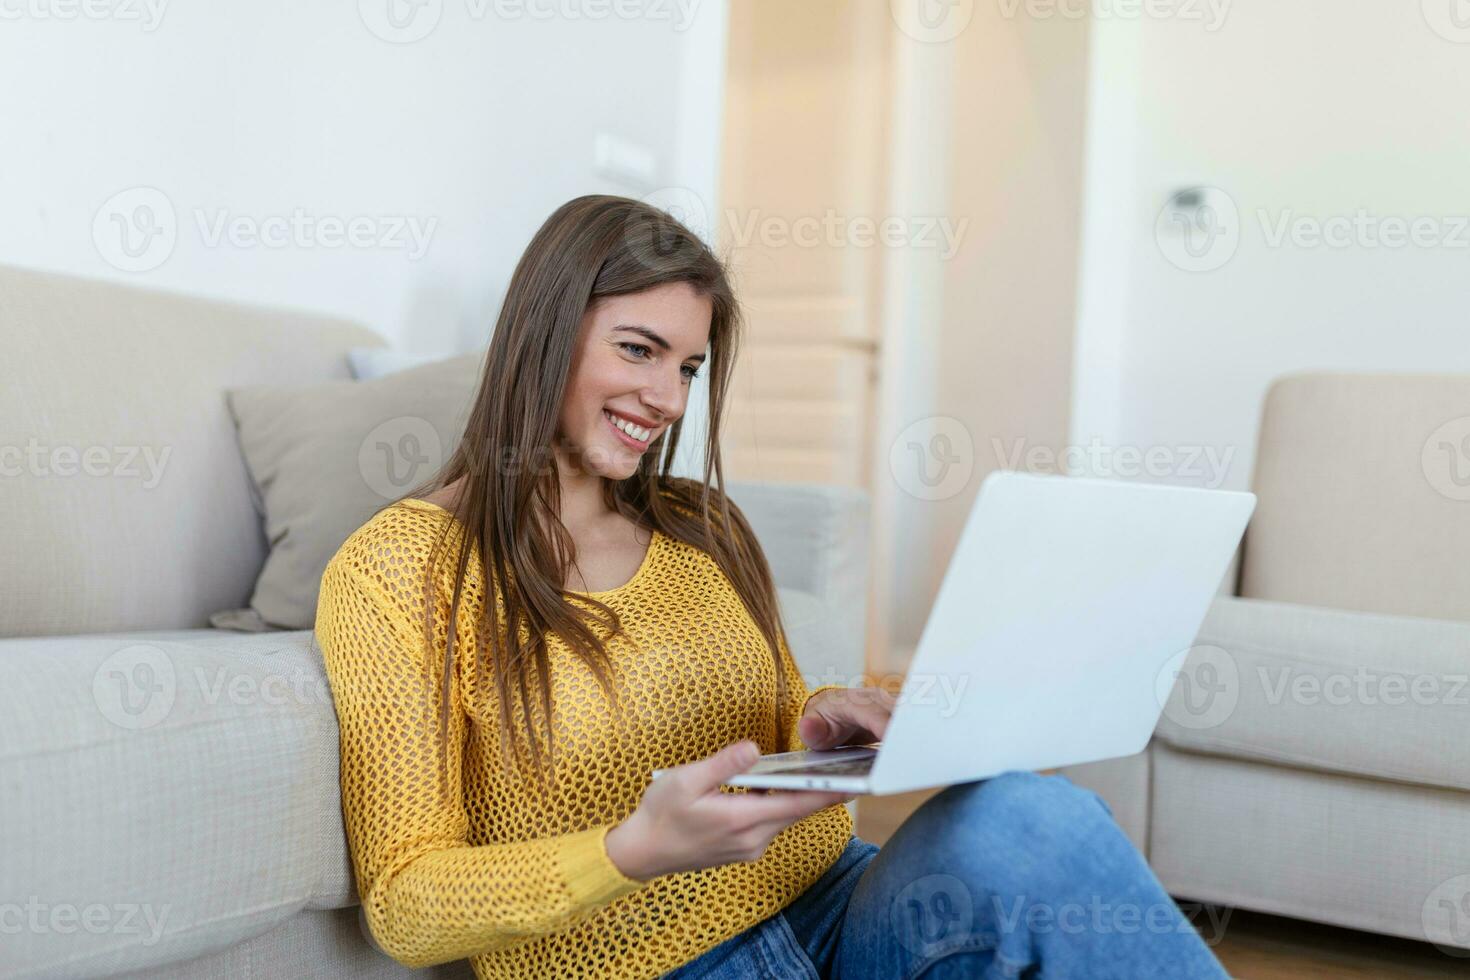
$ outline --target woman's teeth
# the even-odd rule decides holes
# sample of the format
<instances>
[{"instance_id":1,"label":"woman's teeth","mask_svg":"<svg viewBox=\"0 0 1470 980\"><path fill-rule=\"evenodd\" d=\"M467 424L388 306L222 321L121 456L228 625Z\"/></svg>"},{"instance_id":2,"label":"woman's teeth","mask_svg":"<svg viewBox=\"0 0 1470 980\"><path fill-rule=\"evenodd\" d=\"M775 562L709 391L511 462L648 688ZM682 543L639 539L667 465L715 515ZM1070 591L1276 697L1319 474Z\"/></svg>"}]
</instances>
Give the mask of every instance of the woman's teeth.
<instances>
[{"instance_id":1,"label":"woman's teeth","mask_svg":"<svg viewBox=\"0 0 1470 980\"><path fill-rule=\"evenodd\" d=\"M605 414L615 427L636 440L642 442L647 442L652 434L650 430L627 421L605 410Z\"/></svg>"}]
</instances>

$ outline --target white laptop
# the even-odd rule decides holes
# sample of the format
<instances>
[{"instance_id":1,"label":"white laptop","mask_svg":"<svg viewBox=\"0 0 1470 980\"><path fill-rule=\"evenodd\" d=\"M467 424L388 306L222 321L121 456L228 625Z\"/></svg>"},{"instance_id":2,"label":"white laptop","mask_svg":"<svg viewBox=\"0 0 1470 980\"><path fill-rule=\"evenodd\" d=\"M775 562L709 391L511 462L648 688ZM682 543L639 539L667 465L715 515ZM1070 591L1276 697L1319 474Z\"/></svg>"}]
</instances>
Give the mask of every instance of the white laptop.
<instances>
[{"instance_id":1,"label":"white laptop","mask_svg":"<svg viewBox=\"0 0 1470 980\"><path fill-rule=\"evenodd\" d=\"M1039 770L1129 755L1145 749L1177 672L1221 584L1257 500L1252 493L998 471L985 478L951 559L881 744L767 755L726 784L757 788L830 790L845 793L882 795L984 779L1011 770Z\"/></svg>"}]
</instances>

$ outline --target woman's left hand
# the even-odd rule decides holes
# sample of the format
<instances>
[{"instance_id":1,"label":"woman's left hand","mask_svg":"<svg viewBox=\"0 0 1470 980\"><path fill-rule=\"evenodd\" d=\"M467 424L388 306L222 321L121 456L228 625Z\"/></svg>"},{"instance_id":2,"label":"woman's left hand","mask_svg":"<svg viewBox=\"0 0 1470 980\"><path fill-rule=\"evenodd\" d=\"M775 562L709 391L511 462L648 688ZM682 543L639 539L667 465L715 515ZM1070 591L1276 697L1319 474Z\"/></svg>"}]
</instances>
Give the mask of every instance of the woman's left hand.
<instances>
[{"instance_id":1,"label":"woman's left hand","mask_svg":"<svg viewBox=\"0 0 1470 980\"><path fill-rule=\"evenodd\" d=\"M875 687L849 687L822 691L808 701L805 712L798 721L798 734L810 749L825 749L848 744L862 744L882 741L897 698L886 690Z\"/></svg>"}]
</instances>

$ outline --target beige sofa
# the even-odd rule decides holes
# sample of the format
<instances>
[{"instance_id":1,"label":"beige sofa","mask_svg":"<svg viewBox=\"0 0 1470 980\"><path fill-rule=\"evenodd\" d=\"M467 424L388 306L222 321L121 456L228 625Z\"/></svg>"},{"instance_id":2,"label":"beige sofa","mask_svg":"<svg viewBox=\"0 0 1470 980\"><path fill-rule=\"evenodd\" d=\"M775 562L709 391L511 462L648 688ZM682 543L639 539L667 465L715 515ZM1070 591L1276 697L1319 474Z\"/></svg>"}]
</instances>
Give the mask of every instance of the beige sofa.
<instances>
[{"instance_id":1,"label":"beige sofa","mask_svg":"<svg viewBox=\"0 0 1470 980\"><path fill-rule=\"evenodd\" d=\"M1470 492L1470 376L1316 375L1287 377L1272 386L1264 406L1252 488L1260 500L1244 542L1238 592L1214 603L1146 752L1131 758L1068 770L1073 779L1100 791L1175 895L1434 942L1448 949L1470 948Z\"/></svg>"},{"instance_id":2,"label":"beige sofa","mask_svg":"<svg viewBox=\"0 0 1470 980\"><path fill-rule=\"evenodd\" d=\"M470 975L465 963L413 972L371 948L361 927L340 816L337 719L309 630L244 635L206 628L209 613L245 606L268 548L223 395L227 387L257 383L301 384L348 377L347 348L383 343L362 326L320 317L222 303L0 267L0 509L6 525L0 580L0 977L357 978ZM757 531L772 563L793 652L809 683L849 682L861 673L867 543L865 494L843 488L744 483L729 488Z\"/></svg>"}]
</instances>

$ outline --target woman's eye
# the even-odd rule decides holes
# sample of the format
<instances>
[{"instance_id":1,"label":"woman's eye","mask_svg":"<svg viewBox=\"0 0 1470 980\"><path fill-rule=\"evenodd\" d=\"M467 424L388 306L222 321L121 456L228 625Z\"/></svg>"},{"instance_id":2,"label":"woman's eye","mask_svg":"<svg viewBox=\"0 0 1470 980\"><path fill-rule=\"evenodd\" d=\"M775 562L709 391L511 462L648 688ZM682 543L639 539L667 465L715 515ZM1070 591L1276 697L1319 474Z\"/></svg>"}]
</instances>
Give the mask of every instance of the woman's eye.
<instances>
[{"instance_id":1,"label":"woman's eye","mask_svg":"<svg viewBox=\"0 0 1470 980\"><path fill-rule=\"evenodd\" d=\"M649 353L651 349L646 345L629 342L624 342L618 345L641 359ZM686 381L692 381L699 376L697 368L686 365L683 369Z\"/></svg>"}]
</instances>

